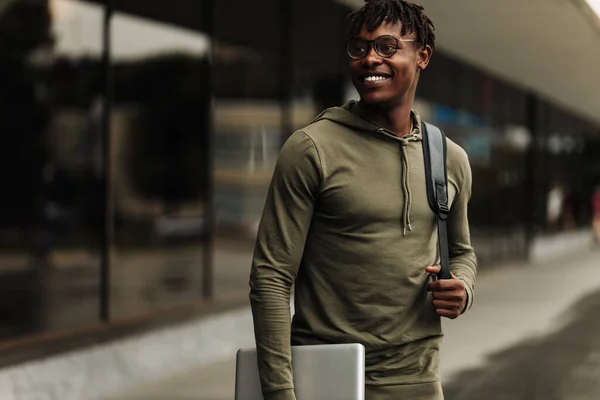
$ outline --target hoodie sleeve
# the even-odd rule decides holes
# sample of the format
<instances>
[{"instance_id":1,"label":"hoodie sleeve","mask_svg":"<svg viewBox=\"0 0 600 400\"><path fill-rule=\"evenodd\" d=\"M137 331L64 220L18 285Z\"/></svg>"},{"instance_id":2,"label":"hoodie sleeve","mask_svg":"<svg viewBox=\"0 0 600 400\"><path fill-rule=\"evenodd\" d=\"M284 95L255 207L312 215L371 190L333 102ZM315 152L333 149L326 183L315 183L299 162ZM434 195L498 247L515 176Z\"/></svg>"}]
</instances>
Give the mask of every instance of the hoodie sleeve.
<instances>
[{"instance_id":1,"label":"hoodie sleeve","mask_svg":"<svg viewBox=\"0 0 600 400\"><path fill-rule=\"evenodd\" d=\"M471 198L472 184L472 173L467 154L463 149L458 148L459 151L448 161L454 163L454 168L457 172L456 181L457 191L448 219L448 236L450 257L451 271L457 278L462 280L465 284L467 293L467 304L464 311L469 310L474 302L474 288L477 271L477 262L474 250L471 244L470 231L468 217L468 204Z\"/></svg>"},{"instance_id":2,"label":"hoodie sleeve","mask_svg":"<svg viewBox=\"0 0 600 400\"><path fill-rule=\"evenodd\" d=\"M270 186L258 231L250 278L250 296L258 358L258 364L264 398L268 400L294 400L291 359L291 337L290 294L301 260L306 239L311 222L316 198L321 182L321 168L319 156L312 140L303 131L298 131L287 140L279 155Z\"/></svg>"}]
</instances>

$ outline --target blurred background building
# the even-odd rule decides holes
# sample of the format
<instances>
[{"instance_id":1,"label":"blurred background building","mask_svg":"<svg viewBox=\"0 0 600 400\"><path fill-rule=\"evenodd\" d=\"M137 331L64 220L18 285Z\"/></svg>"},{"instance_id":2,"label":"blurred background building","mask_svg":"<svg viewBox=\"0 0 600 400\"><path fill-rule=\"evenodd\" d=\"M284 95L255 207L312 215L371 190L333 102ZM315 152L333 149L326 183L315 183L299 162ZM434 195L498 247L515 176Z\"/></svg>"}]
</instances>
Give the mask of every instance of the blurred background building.
<instances>
[{"instance_id":1,"label":"blurred background building","mask_svg":"<svg viewBox=\"0 0 600 400\"><path fill-rule=\"evenodd\" d=\"M0 174L4 187L0 201L0 354L4 365L63 351L191 315L245 302L254 235L277 154L285 138L324 109L358 97L349 80L345 50L346 16L361 0L171 0L0 0ZM592 219L591 196L600 179L600 22L590 6L582 0L421 1L428 14L436 23L440 49L421 78L415 107L427 121L440 126L469 153L475 179L470 212L474 243L483 269L503 260L527 258L536 239L565 232L587 232Z\"/></svg>"}]
</instances>

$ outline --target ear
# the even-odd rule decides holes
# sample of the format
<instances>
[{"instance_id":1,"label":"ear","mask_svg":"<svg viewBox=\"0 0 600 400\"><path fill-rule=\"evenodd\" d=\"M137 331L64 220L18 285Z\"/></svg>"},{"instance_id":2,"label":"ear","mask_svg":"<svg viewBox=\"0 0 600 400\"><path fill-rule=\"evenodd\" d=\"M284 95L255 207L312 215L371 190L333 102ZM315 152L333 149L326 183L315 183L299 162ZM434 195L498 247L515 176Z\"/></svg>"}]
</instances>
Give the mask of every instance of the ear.
<instances>
[{"instance_id":1,"label":"ear","mask_svg":"<svg viewBox=\"0 0 600 400\"><path fill-rule=\"evenodd\" d=\"M428 45L421 47L417 52L417 65L420 70L422 70L426 69L430 61L433 52L432 48Z\"/></svg>"}]
</instances>

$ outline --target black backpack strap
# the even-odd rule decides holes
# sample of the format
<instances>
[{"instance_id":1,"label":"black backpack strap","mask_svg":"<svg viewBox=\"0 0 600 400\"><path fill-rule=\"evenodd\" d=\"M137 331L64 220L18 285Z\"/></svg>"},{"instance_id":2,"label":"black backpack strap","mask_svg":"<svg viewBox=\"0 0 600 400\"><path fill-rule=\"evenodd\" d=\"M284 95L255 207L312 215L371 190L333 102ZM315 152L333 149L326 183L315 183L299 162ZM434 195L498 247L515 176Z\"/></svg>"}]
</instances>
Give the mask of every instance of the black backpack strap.
<instances>
[{"instance_id":1,"label":"black backpack strap","mask_svg":"<svg viewBox=\"0 0 600 400\"><path fill-rule=\"evenodd\" d=\"M440 253L440 258L441 270L438 276L439 279L451 279L447 225L447 220L449 212L448 203L448 185L446 163L446 157L447 147L445 134L437 127L428 123L422 122L423 149L424 155L427 195L429 204L432 210L437 214L438 238L438 245Z\"/></svg>"}]
</instances>

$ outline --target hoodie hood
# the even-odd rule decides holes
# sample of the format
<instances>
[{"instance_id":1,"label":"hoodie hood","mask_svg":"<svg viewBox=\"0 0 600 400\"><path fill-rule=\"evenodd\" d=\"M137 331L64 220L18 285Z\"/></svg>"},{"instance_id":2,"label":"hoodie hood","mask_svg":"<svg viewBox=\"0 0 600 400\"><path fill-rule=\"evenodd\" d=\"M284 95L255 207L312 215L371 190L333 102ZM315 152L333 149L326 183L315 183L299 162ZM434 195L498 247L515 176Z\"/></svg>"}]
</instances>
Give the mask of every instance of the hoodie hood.
<instances>
[{"instance_id":1,"label":"hoodie hood","mask_svg":"<svg viewBox=\"0 0 600 400\"><path fill-rule=\"evenodd\" d=\"M421 122L419 114L414 110L411 111L412 127L410 134L400 137L369 119L359 105L357 101L352 100L340 107L333 107L325 110L314 119L311 124L321 120L328 120L348 127L353 130L383 134L397 140L405 140L409 138L413 140L422 140L421 130L420 128ZM417 135L416 139L413 135Z\"/></svg>"},{"instance_id":2,"label":"hoodie hood","mask_svg":"<svg viewBox=\"0 0 600 400\"><path fill-rule=\"evenodd\" d=\"M358 104L358 102L353 100L340 107L329 108L316 117L311 123L326 120L345 126L353 130L382 135L399 142L400 146L399 156L402 162L401 185L404 197L403 214L403 231L405 236L407 231L412 231L411 217L412 203L412 194L409 181L410 169L406 147L412 144L421 144L417 142L422 141L421 124L420 118L418 114L415 110L411 110L412 129L409 134L399 137L394 133L378 125L367 117Z\"/></svg>"}]
</instances>

